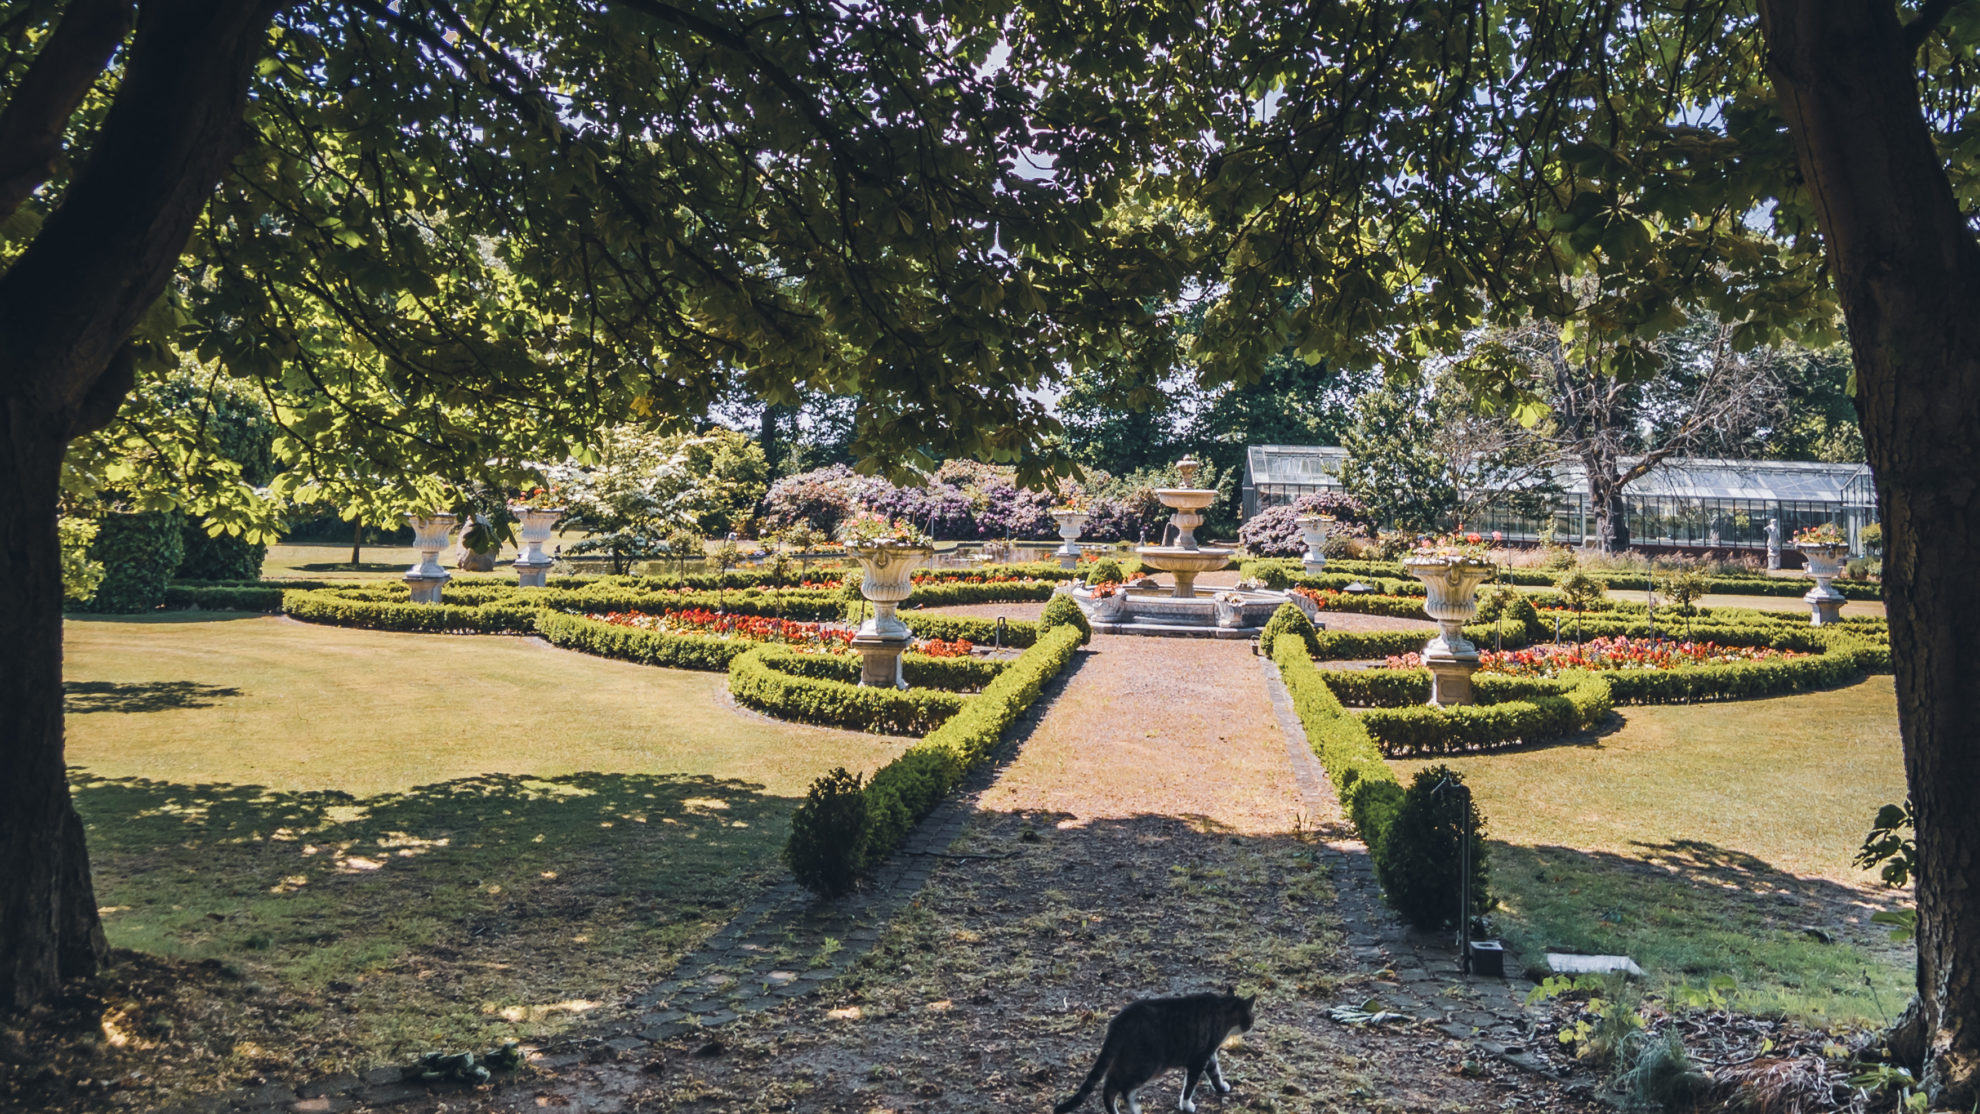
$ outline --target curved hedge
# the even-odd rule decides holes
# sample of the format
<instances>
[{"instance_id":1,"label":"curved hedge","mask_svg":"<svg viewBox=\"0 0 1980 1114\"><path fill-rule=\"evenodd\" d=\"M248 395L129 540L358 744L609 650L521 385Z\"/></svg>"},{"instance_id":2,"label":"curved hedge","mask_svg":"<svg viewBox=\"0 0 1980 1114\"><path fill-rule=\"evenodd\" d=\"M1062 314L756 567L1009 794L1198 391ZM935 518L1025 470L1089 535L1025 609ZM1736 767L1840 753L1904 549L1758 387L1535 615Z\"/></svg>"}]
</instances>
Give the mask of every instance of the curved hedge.
<instances>
[{"instance_id":1,"label":"curved hedge","mask_svg":"<svg viewBox=\"0 0 1980 1114\"><path fill-rule=\"evenodd\" d=\"M534 634L540 608L536 603L499 601L475 606L444 604L434 605L355 599L338 592L321 590L287 591L283 598L283 611L295 619L311 622L373 629L435 633Z\"/></svg>"},{"instance_id":2,"label":"curved hedge","mask_svg":"<svg viewBox=\"0 0 1980 1114\"><path fill-rule=\"evenodd\" d=\"M1427 628L1411 630L1344 632L1322 631L1317 633L1312 656L1317 660L1368 660L1421 651L1435 632ZM1473 624L1462 628L1466 637L1484 649L1496 644L1510 650L1529 645L1532 639L1525 623L1508 618L1495 624Z\"/></svg>"},{"instance_id":3,"label":"curved hedge","mask_svg":"<svg viewBox=\"0 0 1980 1114\"><path fill-rule=\"evenodd\" d=\"M1554 693L1531 692L1524 698L1495 703L1441 707L1426 705L1372 709L1361 714L1361 721L1385 754L1441 754L1492 748L1573 734L1588 730L1608 716L1612 710L1610 686L1603 677L1587 671L1567 671L1558 680L1566 682Z\"/></svg>"},{"instance_id":4,"label":"curved hedge","mask_svg":"<svg viewBox=\"0 0 1980 1114\"><path fill-rule=\"evenodd\" d=\"M707 671L725 671L736 657L760 645L748 640L647 630L591 619L584 616L548 610L536 611L535 630L552 644L575 651L648 665Z\"/></svg>"},{"instance_id":5,"label":"curved hedge","mask_svg":"<svg viewBox=\"0 0 1980 1114\"><path fill-rule=\"evenodd\" d=\"M918 637L951 641L963 639L980 646L991 646L997 639L996 620L971 617L921 614L910 611L897 612L897 617ZM1035 645L1039 635L1038 625L1032 621L1011 620L1006 623L1002 644L1007 647L1023 648Z\"/></svg>"},{"instance_id":6,"label":"curved hedge","mask_svg":"<svg viewBox=\"0 0 1980 1114\"><path fill-rule=\"evenodd\" d=\"M859 661L835 656L801 654L779 645L758 645L737 656L729 665L730 691L739 703L784 719L886 734L919 735L931 731L959 712L968 698L961 694L925 688L899 689L857 685ZM819 672L840 672L840 679L812 675Z\"/></svg>"}]
</instances>

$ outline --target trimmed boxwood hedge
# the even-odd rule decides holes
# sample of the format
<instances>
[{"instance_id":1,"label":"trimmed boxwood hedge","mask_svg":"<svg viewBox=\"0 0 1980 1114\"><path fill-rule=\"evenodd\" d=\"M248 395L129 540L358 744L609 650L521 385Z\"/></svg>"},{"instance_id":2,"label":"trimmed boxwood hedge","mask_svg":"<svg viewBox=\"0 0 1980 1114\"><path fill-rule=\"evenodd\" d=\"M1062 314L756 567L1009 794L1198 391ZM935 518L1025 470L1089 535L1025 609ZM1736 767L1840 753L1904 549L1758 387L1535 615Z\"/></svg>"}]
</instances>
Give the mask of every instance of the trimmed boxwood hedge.
<instances>
[{"instance_id":1,"label":"trimmed boxwood hedge","mask_svg":"<svg viewBox=\"0 0 1980 1114\"><path fill-rule=\"evenodd\" d=\"M1727 595L1800 596L1808 590L1813 582L1807 578L1760 576L1710 576L1705 578L1708 593ZM1328 572L1357 576L1365 580L1369 577L1407 577L1400 562L1337 559L1328 561ZM1537 569L1501 567L1497 582L1532 587L1552 587L1561 575ZM1637 571L1580 570L1608 588L1641 588L1655 575ZM1833 586L1850 599L1869 600L1881 599L1881 585L1837 580Z\"/></svg>"},{"instance_id":2,"label":"trimmed boxwood hedge","mask_svg":"<svg viewBox=\"0 0 1980 1114\"><path fill-rule=\"evenodd\" d=\"M305 621L373 629L437 633L520 634L535 633L539 607L533 603L500 601L474 606L447 604L432 605L353 598L339 591L288 591L283 598L283 609L290 617Z\"/></svg>"},{"instance_id":3,"label":"trimmed boxwood hedge","mask_svg":"<svg viewBox=\"0 0 1980 1114\"><path fill-rule=\"evenodd\" d=\"M1603 677L1589 671L1567 671L1558 679L1567 682L1555 695L1529 691L1528 697L1496 703L1442 707L1425 705L1373 709L1361 714L1361 721L1385 754L1440 754L1487 749L1567 735L1587 730L1608 716L1612 710L1609 684ZM1477 694L1482 698L1493 692L1490 688Z\"/></svg>"},{"instance_id":4,"label":"trimmed boxwood hedge","mask_svg":"<svg viewBox=\"0 0 1980 1114\"><path fill-rule=\"evenodd\" d=\"M896 614L916 637L950 641L964 639L980 646L990 646L996 641L997 635L995 619L927 614L905 611ZM1029 621L1009 620L1003 633L1003 646L1023 649L1034 645L1039 635L1038 623Z\"/></svg>"},{"instance_id":5,"label":"trimmed boxwood hedge","mask_svg":"<svg viewBox=\"0 0 1980 1114\"><path fill-rule=\"evenodd\" d=\"M536 611L535 631L554 645L589 654L650 665L706 671L725 671L736 657L760 644L746 640L652 631L594 620L583 616L548 610Z\"/></svg>"},{"instance_id":6,"label":"trimmed boxwood hedge","mask_svg":"<svg viewBox=\"0 0 1980 1114\"><path fill-rule=\"evenodd\" d=\"M924 688L863 687L857 684L859 660L827 655L801 654L781 645L759 645L736 657L729 666L730 691L739 703L784 719L886 734L921 735L938 727L962 708L967 697L957 693ZM838 673L838 678L816 675Z\"/></svg>"},{"instance_id":7,"label":"trimmed boxwood hedge","mask_svg":"<svg viewBox=\"0 0 1980 1114\"><path fill-rule=\"evenodd\" d=\"M1421 651L1435 632L1426 628L1414 630L1344 632L1318 631L1312 656L1317 660L1366 660ZM1463 628L1465 636L1484 649L1496 644L1508 649L1523 647L1533 641L1525 624L1515 619L1507 619L1495 624L1472 624Z\"/></svg>"},{"instance_id":8,"label":"trimmed boxwood hedge","mask_svg":"<svg viewBox=\"0 0 1980 1114\"><path fill-rule=\"evenodd\" d=\"M178 583L166 587L163 604L167 609L217 610L274 613L282 611L284 590L280 587L241 587Z\"/></svg>"}]
</instances>

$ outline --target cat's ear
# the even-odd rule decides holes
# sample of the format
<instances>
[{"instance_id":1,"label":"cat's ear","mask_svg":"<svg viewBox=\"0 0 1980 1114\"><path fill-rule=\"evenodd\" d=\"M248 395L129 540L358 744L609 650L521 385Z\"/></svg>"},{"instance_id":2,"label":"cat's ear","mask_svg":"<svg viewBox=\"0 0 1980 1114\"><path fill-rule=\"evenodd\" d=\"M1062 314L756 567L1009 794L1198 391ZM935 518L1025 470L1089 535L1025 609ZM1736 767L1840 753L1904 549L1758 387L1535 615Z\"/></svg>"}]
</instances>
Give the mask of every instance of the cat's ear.
<instances>
[{"instance_id":1,"label":"cat's ear","mask_svg":"<svg viewBox=\"0 0 1980 1114\"><path fill-rule=\"evenodd\" d=\"M1236 997L1236 989L1234 983L1226 986L1225 995L1229 997Z\"/></svg>"},{"instance_id":2,"label":"cat's ear","mask_svg":"<svg viewBox=\"0 0 1980 1114\"><path fill-rule=\"evenodd\" d=\"M1240 999L1241 1003L1248 1009L1252 1007L1255 1003L1257 996L1258 995L1254 994Z\"/></svg>"}]
</instances>

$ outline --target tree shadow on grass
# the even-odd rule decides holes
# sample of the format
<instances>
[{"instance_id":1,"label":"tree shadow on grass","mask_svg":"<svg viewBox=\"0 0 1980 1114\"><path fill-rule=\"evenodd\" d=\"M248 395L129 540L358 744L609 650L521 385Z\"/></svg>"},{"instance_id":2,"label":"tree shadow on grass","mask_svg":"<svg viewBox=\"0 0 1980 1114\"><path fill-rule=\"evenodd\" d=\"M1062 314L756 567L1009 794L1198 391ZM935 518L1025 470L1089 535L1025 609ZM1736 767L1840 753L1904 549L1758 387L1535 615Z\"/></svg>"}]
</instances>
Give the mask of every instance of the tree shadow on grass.
<instances>
[{"instance_id":1,"label":"tree shadow on grass","mask_svg":"<svg viewBox=\"0 0 1980 1114\"><path fill-rule=\"evenodd\" d=\"M1872 913L1895 906L1903 895L1863 890L1823 878L1792 874L1750 854L1700 841L1681 840L1636 844L1632 855L1491 842L1493 892L1503 906L1497 920L1528 971L1543 967L1547 950L1629 955L1649 972L1652 984L1701 983L1717 975L1732 975L1743 989L1742 1007L1759 1012L1786 1010L1813 1021L1888 1021L1906 1002L1913 949L1890 941L1886 927L1869 922Z\"/></svg>"},{"instance_id":2,"label":"tree shadow on grass","mask_svg":"<svg viewBox=\"0 0 1980 1114\"><path fill-rule=\"evenodd\" d=\"M264 618L266 613L247 611L173 609L136 613L111 614L65 613L65 623L156 624L174 624L231 622Z\"/></svg>"},{"instance_id":3,"label":"tree shadow on grass","mask_svg":"<svg viewBox=\"0 0 1980 1114\"><path fill-rule=\"evenodd\" d=\"M83 682L71 681L64 684L66 712L70 714L111 713L145 713L176 709L193 709L211 707L224 699L242 695L241 689L189 681L123 682Z\"/></svg>"},{"instance_id":4,"label":"tree shadow on grass","mask_svg":"<svg viewBox=\"0 0 1980 1114\"><path fill-rule=\"evenodd\" d=\"M446 781L367 798L334 791L281 791L253 785L183 784L139 778L100 778L72 769L73 794L88 829L100 900L113 943L189 956L252 960L310 981L426 955L446 959L488 945L544 952L529 961L548 972L581 973L591 944L612 949L644 932L659 946L716 924L747 894L750 880L775 864L793 802L743 781L691 775L578 773L544 778L494 774Z\"/></svg>"},{"instance_id":5,"label":"tree shadow on grass","mask_svg":"<svg viewBox=\"0 0 1980 1114\"><path fill-rule=\"evenodd\" d=\"M405 562L364 562L354 565L347 561L315 562L291 566L296 570L306 572L384 573L403 572L407 566Z\"/></svg>"}]
</instances>

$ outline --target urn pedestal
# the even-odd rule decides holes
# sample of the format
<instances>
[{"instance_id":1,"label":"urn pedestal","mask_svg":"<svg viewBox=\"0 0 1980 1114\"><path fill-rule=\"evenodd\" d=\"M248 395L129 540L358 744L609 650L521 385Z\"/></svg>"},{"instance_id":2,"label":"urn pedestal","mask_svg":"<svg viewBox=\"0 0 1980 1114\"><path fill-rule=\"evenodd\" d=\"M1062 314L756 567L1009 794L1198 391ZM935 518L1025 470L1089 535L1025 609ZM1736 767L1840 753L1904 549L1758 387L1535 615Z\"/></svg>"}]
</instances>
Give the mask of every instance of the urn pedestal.
<instances>
[{"instance_id":1,"label":"urn pedestal","mask_svg":"<svg viewBox=\"0 0 1980 1114\"><path fill-rule=\"evenodd\" d=\"M1325 515L1302 515L1295 519L1306 548L1302 558L1303 570L1310 575L1322 572L1326 563L1324 549L1333 517Z\"/></svg>"},{"instance_id":2,"label":"urn pedestal","mask_svg":"<svg viewBox=\"0 0 1980 1114\"><path fill-rule=\"evenodd\" d=\"M408 586L412 603L440 604L444 586L451 576L437 561L438 554L445 549L457 518L451 514L436 514L423 517L407 515L406 520L415 532L414 548L420 553L420 559L408 569L403 578Z\"/></svg>"},{"instance_id":3,"label":"urn pedestal","mask_svg":"<svg viewBox=\"0 0 1980 1114\"><path fill-rule=\"evenodd\" d=\"M901 655L914 638L906 626L897 618L896 608L912 594L911 573L933 556L931 547L883 544L850 546L862 569L861 595L874 606L873 614L862 623L851 640L851 646L862 655L861 686L907 687L901 672Z\"/></svg>"},{"instance_id":4,"label":"urn pedestal","mask_svg":"<svg viewBox=\"0 0 1980 1114\"><path fill-rule=\"evenodd\" d=\"M554 559L544 553L542 547L549 539L552 526L563 513L563 507L553 508L512 508L519 521L519 538L522 548L512 567L517 571L519 587L546 587L548 570L554 565Z\"/></svg>"},{"instance_id":5,"label":"urn pedestal","mask_svg":"<svg viewBox=\"0 0 1980 1114\"><path fill-rule=\"evenodd\" d=\"M1090 517L1087 513L1068 510L1055 510L1049 513L1057 524L1057 531L1064 543L1054 552L1061 566L1066 569L1076 568L1080 555L1080 549L1076 543Z\"/></svg>"},{"instance_id":6,"label":"urn pedestal","mask_svg":"<svg viewBox=\"0 0 1980 1114\"><path fill-rule=\"evenodd\" d=\"M1811 626L1823 626L1838 622L1840 610L1848 598L1832 587L1831 581L1842 573L1847 557L1847 546L1840 543L1798 543L1797 548L1804 556L1809 574L1817 584L1802 597L1811 608Z\"/></svg>"},{"instance_id":7,"label":"urn pedestal","mask_svg":"<svg viewBox=\"0 0 1980 1114\"><path fill-rule=\"evenodd\" d=\"M1425 611L1439 625L1439 633L1427 643L1421 655L1433 678L1430 704L1440 706L1476 703L1471 681L1480 661L1479 649L1463 635L1462 625L1477 614L1477 589L1496 572L1493 564L1465 556L1423 555L1404 559L1404 568L1426 585Z\"/></svg>"}]
</instances>

